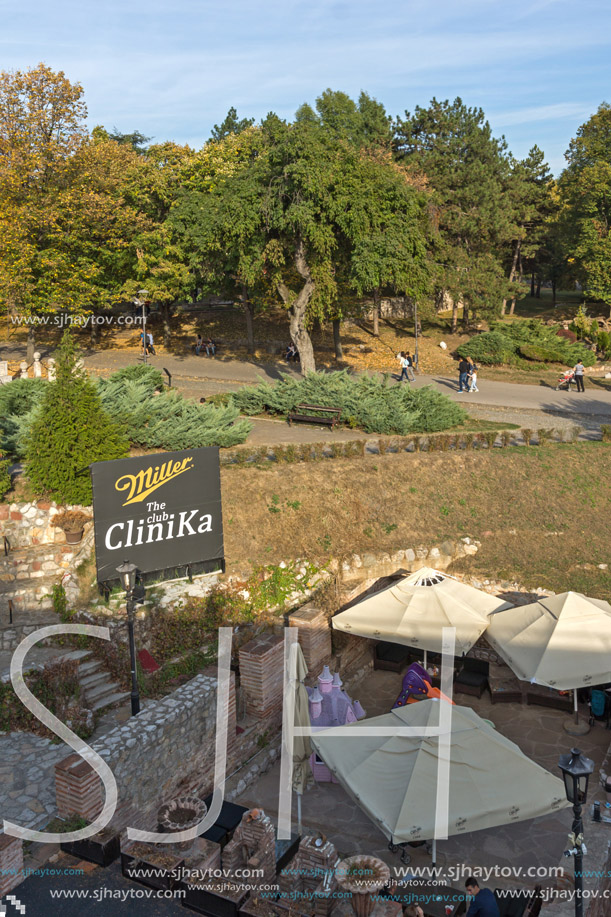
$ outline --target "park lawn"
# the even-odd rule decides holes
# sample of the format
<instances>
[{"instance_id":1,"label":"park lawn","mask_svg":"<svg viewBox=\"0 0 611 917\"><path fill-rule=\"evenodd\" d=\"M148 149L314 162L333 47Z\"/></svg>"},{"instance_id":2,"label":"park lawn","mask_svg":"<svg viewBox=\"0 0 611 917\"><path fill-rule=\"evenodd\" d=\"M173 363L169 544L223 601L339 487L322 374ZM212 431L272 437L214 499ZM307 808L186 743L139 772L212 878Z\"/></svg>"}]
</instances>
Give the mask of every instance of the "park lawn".
<instances>
[{"instance_id":1,"label":"park lawn","mask_svg":"<svg viewBox=\"0 0 611 917\"><path fill-rule=\"evenodd\" d=\"M611 489L607 486L611 469L611 444L593 442L430 454L390 454L350 459L334 458L312 463L272 464L257 467L231 466L222 468L225 538L228 572L246 572L253 564L272 564L298 557L323 563L332 557L346 557L352 554L392 552L421 544L431 546L466 536L482 541L478 554L462 561L456 571L562 592L571 589L611 600L611 578L596 565L611 563L607 521L611 516Z\"/></svg>"}]
</instances>

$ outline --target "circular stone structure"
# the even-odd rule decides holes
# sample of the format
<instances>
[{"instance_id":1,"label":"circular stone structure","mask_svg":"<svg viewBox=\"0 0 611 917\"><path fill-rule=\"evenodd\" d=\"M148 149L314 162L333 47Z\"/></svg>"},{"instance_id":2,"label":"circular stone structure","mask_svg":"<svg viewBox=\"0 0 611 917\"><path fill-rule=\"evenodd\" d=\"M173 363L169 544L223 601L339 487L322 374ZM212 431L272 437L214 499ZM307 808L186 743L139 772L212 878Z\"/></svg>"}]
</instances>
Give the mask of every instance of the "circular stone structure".
<instances>
[{"instance_id":1,"label":"circular stone structure","mask_svg":"<svg viewBox=\"0 0 611 917\"><path fill-rule=\"evenodd\" d=\"M161 806L158 812L158 821L160 829L166 833L182 831L196 826L203 818L207 811L207 805L196 796L186 795L177 798Z\"/></svg>"},{"instance_id":2,"label":"circular stone structure","mask_svg":"<svg viewBox=\"0 0 611 917\"><path fill-rule=\"evenodd\" d=\"M362 855L355 855L341 861L336 868L336 876L338 884L343 890L352 893L352 907L357 917L369 917L376 904L373 895L381 890L390 880L390 870L386 863L377 857Z\"/></svg>"}]
</instances>

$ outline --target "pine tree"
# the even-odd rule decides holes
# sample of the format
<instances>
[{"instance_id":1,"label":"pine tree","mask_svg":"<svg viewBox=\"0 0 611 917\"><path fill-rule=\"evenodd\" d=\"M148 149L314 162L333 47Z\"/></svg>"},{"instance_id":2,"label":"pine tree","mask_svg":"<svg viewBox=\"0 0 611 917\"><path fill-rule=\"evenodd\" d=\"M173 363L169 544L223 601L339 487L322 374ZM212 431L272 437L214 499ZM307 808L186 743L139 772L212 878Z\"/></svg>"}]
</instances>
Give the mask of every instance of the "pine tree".
<instances>
[{"instance_id":1,"label":"pine tree","mask_svg":"<svg viewBox=\"0 0 611 917\"><path fill-rule=\"evenodd\" d=\"M57 354L56 380L48 384L38 411L27 436L25 450L27 474L36 491L63 503L90 504L92 497L89 467L90 463L125 457L128 451L128 442L120 426L112 421L103 408L94 384L79 365L70 334L66 330Z\"/></svg>"}]
</instances>

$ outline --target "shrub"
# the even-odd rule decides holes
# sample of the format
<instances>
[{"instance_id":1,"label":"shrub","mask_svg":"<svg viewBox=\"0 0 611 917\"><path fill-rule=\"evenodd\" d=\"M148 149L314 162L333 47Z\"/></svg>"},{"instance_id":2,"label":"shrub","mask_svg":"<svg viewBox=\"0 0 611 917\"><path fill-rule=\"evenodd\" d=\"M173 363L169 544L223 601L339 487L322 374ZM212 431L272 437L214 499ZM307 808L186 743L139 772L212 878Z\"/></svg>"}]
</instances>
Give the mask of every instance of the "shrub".
<instances>
[{"instance_id":1,"label":"shrub","mask_svg":"<svg viewBox=\"0 0 611 917\"><path fill-rule=\"evenodd\" d=\"M566 362L562 353L545 347L531 344L521 344L518 350L519 354L527 360L542 362L557 362L561 363Z\"/></svg>"},{"instance_id":2,"label":"shrub","mask_svg":"<svg viewBox=\"0 0 611 917\"><path fill-rule=\"evenodd\" d=\"M88 465L95 462L126 457L129 445L121 427L111 419L103 408L95 385L79 367L70 335L66 330L59 348L56 369L56 380L47 384L43 396L24 439L27 474L33 486L40 493L48 495L59 502L91 504L91 484Z\"/></svg>"},{"instance_id":3,"label":"shrub","mask_svg":"<svg viewBox=\"0 0 611 917\"><path fill-rule=\"evenodd\" d=\"M510 363L517 349L517 345L507 336L497 330L476 335L468 341L457 348L458 355L462 357L470 356L477 363L487 365Z\"/></svg>"},{"instance_id":4,"label":"shrub","mask_svg":"<svg viewBox=\"0 0 611 917\"><path fill-rule=\"evenodd\" d=\"M503 447L507 447L511 444L512 434L510 431L501 431L501 440Z\"/></svg>"},{"instance_id":5,"label":"shrub","mask_svg":"<svg viewBox=\"0 0 611 917\"><path fill-rule=\"evenodd\" d=\"M11 476L9 470L10 463L8 459L4 459L0 454L0 499L2 499L11 488L12 481L11 480Z\"/></svg>"},{"instance_id":6,"label":"shrub","mask_svg":"<svg viewBox=\"0 0 611 917\"><path fill-rule=\"evenodd\" d=\"M487 444L488 448L493 448L496 442L497 438L497 433L494 431L486 431L483 435Z\"/></svg>"},{"instance_id":7,"label":"shrub","mask_svg":"<svg viewBox=\"0 0 611 917\"><path fill-rule=\"evenodd\" d=\"M40 402L46 387L47 383L41 379L18 379L8 384L0 387L0 448L3 452L18 457L22 457L21 439L25 421L29 424L33 410Z\"/></svg>"},{"instance_id":8,"label":"shrub","mask_svg":"<svg viewBox=\"0 0 611 917\"><path fill-rule=\"evenodd\" d=\"M607 442L611 442L611 424L602 424L601 427L602 441Z\"/></svg>"},{"instance_id":9,"label":"shrub","mask_svg":"<svg viewBox=\"0 0 611 917\"><path fill-rule=\"evenodd\" d=\"M122 381L145 382L154 389L162 390L164 386L164 380L161 371L149 364L137 364L120 369L111 375L109 381L113 382Z\"/></svg>"},{"instance_id":10,"label":"shrub","mask_svg":"<svg viewBox=\"0 0 611 917\"><path fill-rule=\"evenodd\" d=\"M527 428L523 428L521 432L523 437L524 443L526 446L530 446L533 432L532 430Z\"/></svg>"},{"instance_id":11,"label":"shrub","mask_svg":"<svg viewBox=\"0 0 611 917\"><path fill-rule=\"evenodd\" d=\"M391 385L389 377L352 376L346 370L326 373L311 373L300 379L284 376L273 386L265 382L253 387L245 387L231 394L232 401L242 414L253 415L266 411L286 415L300 403L318 404L325 407L337 407L341 409L341 420L345 423L353 417L366 432L387 435L395 434L404 435L413 432L436 432L461 422L467 416L463 408L429 386L413 390L406 386Z\"/></svg>"},{"instance_id":12,"label":"shrub","mask_svg":"<svg viewBox=\"0 0 611 917\"><path fill-rule=\"evenodd\" d=\"M70 510L58 514L53 518L53 526L60 528L65 532L77 532L81 530L87 522L91 521L91 517L82 511L76 510Z\"/></svg>"},{"instance_id":13,"label":"shrub","mask_svg":"<svg viewBox=\"0 0 611 917\"><path fill-rule=\"evenodd\" d=\"M252 425L246 419L238 420L239 411L233 402L224 406L207 403L203 405L185 399L179 392L165 389L158 393L152 379L131 380L112 378L99 383L99 392L103 406L113 419L124 424L130 443L144 447L177 450L209 446L229 447L245 442Z\"/></svg>"},{"instance_id":14,"label":"shrub","mask_svg":"<svg viewBox=\"0 0 611 917\"><path fill-rule=\"evenodd\" d=\"M597 349L606 357L611 356L611 335L608 331L600 330L597 335Z\"/></svg>"}]
</instances>

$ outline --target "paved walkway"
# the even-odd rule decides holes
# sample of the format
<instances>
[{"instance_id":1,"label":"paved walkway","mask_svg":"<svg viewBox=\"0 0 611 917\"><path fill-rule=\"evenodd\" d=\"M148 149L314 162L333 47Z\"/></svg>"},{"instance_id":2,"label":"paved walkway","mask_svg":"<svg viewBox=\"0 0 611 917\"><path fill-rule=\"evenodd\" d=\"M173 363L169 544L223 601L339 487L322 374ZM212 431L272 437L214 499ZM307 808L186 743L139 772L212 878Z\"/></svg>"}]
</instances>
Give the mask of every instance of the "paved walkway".
<instances>
[{"instance_id":1,"label":"paved walkway","mask_svg":"<svg viewBox=\"0 0 611 917\"><path fill-rule=\"evenodd\" d=\"M0 797L0 809L3 818L28 828L42 829L56 814L54 765L72 751L62 742L54 744L51 740L23 732L14 732L0 735L0 783L2 790Z\"/></svg>"},{"instance_id":2,"label":"paved walkway","mask_svg":"<svg viewBox=\"0 0 611 917\"><path fill-rule=\"evenodd\" d=\"M417 388L431 383L454 400L466 404L538 411L564 415L577 419L581 416L593 416L604 421L611 418L611 392L595 387L586 376L586 393L556 391L546 385L508 383L485 380L485 373L481 375L480 392L472 394L458 393L456 378L419 375L414 384ZM188 353L183 356L164 354L148 357L149 363L160 369L166 368L171 374L173 385L190 397L197 398L263 381L275 382L283 372L298 378L299 370L292 365L259 363L227 359L222 356L211 358ZM89 350L83 356L85 367L96 374L106 376L119 369L137 362L139 358L135 352L122 350ZM24 349L0 345L0 359L19 359L23 357ZM51 354L43 352L43 359Z\"/></svg>"}]
</instances>

